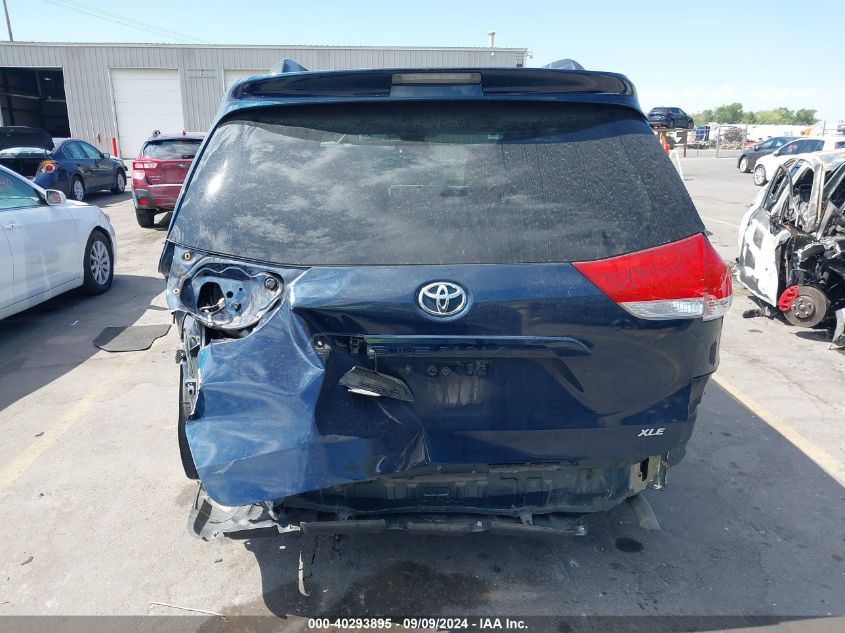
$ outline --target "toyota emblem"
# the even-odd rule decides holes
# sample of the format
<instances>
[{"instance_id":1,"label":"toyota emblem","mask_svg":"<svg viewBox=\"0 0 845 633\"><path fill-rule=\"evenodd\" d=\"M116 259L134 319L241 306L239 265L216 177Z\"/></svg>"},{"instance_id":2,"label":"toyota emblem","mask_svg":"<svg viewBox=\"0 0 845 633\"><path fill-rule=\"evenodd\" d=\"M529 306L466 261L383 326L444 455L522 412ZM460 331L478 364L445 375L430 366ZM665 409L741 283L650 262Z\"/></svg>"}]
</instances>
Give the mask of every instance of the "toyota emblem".
<instances>
[{"instance_id":1,"label":"toyota emblem","mask_svg":"<svg viewBox=\"0 0 845 633\"><path fill-rule=\"evenodd\" d=\"M467 292L460 286L452 282L438 281L427 284L420 289L417 299L420 306L426 313L440 317L448 317L456 315L462 311L467 306Z\"/></svg>"}]
</instances>

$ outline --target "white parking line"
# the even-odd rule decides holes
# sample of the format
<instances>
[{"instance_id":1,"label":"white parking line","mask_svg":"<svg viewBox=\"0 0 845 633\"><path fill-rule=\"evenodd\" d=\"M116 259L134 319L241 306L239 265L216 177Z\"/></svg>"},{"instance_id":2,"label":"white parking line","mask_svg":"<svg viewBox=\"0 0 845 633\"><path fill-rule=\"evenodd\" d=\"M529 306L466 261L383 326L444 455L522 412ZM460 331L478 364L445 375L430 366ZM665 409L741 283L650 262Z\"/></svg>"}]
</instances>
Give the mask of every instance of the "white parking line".
<instances>
[{"instance_id":1,"label":"white parking line","mask_svg":"<svg viewBox=\"0 0 845 633\"><path fill-rule=\"evenodd\" d=\"M755 402L717 373L713 375L714 382L797 448L831 477L845 488L845 467L842 460L834 458L831 454L803 436L775 415Z\"/></svg>"},{"instance_id":2,"label":"white parking line","mask_svg":"<svg viewBox=\"0 0 845 633\"><path fill-rule=\"evenodd\" d=\"M701 215L700 214L701 219L707 222L712 222L722 224L736 228L739 228L740 225L729 222Z\"/></svg>"},{"instance_id":3,"label":"white parking line","mask_svg":"<svg viewBox=\"0 0 845 633\"><path fill-rule=\"evenodd\" d=\"M145 357L150 350L141 352L127 353L128 358L114 370L109 378L101 382L61 417L56 425L49 429L40 437L10 462L0 473L0 490L8 487L42 455L50 448L71 428L79 421L84 418L89 411L115 384L125 379L125 370L136 364Z\"/></svg>"}]
</instances>

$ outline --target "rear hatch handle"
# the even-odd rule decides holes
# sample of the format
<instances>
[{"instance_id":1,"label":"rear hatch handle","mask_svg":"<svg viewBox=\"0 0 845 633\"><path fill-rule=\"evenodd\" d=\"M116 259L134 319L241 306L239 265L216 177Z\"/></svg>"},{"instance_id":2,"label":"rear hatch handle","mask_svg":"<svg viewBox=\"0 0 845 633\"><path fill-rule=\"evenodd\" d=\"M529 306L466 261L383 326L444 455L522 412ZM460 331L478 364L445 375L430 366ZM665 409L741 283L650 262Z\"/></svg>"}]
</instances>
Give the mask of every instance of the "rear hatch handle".
<instances>
[{"instance_id":1,"label":"rear hatch handle","mask_svg":"<svg viewBox=\"0 0 845 633\"><path fill-rule=\"evenodd\" d=\"M590 346L583 341L570 337L496 336L473 337L461 336L416 336L389 335L385 336L366 336L362 337L366 343L368 357L385 357L389 356L434 358L441 357L454 359L465 358L534 358L538 357L557 358L591 356Z\"/></svg>"},{"instance_id":2,"label":"rear hatch handle","mask_svg":"<svg viewBox=\"0 0 845 633\"><path fill-rule=\"evenodd\" d=\"M397 378L359 366L354 366L339 380L339 384L346 387L350 393L376 397L388 397L407 402L414 402L414 396L406 383Z\"/></svg>"}]
</instances>

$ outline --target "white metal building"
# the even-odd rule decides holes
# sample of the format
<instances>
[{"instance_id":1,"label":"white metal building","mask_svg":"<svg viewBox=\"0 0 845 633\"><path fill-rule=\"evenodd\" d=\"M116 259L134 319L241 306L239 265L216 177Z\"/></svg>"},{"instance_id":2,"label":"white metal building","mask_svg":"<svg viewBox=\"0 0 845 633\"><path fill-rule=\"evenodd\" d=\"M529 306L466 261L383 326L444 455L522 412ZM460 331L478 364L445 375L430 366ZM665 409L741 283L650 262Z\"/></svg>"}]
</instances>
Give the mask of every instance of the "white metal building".
<instances>
[{"instance_id":1,"label":"white metal building","mask_svg":"<svg viewBox=\"0 0 845 633\"><path fill-rule=\"evenodd\" d=\"M3 125L27 125L46 128L53 136L72 136L86 140L109 153L116 146L120 155L127 158L136 156L144 140L156 129L163 132L204 131L211 123L226 88L243 76L267 72L272 65L284 58L291 58L311 70L386 67L518 67L523 65L528 51L523 48L470 48L412 47L248 46L131 44L14 43L0 43L0 113Z\"/></svg>"}]
</instances>

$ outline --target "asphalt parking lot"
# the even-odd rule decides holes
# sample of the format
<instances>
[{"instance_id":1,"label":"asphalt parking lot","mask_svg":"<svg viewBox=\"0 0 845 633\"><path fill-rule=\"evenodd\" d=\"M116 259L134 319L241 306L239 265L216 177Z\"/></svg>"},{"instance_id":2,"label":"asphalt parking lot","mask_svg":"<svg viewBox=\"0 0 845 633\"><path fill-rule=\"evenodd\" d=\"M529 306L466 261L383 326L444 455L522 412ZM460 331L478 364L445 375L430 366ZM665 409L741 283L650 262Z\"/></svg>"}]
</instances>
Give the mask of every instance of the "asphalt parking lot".
<instances>
[{"instance_id":1,"label":"asphalt parking lot","mask_svg":"<svg viewBox=\"0 0 845 633\"><path fill-rule=\"evenodd\" d=\"M0 615L54 614L178 615L182 607L229 615L279 614L304 627L298 616L343 615L627 615L772 616L782 618L845 615L845 353L829 350L822 333L797 330L775 320L742 318L741 312L752 305L740 289L724 328L719 381L709 383L687 459L671 472L667 490L647 493L664 530L650 533L639 529L628 506L589 519L589 536L569 539L518 539L487 535L457 538L389 534L336 538L281 537L204 543L188 535L185 521L197 487L182 475L175 433L177 394L176 336L173 330L146 351L111 355L94 347L91 340L107 326L169 323L157 261L165 231L140 229L135 222L130 196L91 195L111 217L119 235L116 274L111 292L91 299L72 292L0 323L0 504L6 509L0 575ZM719 252L730 261L736 256L736 226L758 188L726 158L688 158L683 164L686 182Z\"/></svg>"}]
</instances>

